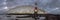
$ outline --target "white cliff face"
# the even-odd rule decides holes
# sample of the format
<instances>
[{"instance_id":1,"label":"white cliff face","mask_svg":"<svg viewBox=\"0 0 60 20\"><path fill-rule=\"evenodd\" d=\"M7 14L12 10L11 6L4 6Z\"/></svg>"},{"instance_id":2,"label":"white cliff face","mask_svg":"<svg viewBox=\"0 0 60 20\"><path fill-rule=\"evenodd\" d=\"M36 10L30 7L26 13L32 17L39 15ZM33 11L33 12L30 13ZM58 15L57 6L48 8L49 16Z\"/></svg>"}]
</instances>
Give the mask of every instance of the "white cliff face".
<instances>
[{"instance_id":1,"label":"white cliff face","mask_svg":"<svg viewBox=\"0 0 60 20\"><path fill-rule=\"evenodd\" d=\"M34 6L29 5L26 5L22 6L18 6L15 8L11 9L8 11L6 12L11 13L34 13ZM38 10L38 13L43 14L44 12L40 10Z\"/></svg>"}]
</instances>

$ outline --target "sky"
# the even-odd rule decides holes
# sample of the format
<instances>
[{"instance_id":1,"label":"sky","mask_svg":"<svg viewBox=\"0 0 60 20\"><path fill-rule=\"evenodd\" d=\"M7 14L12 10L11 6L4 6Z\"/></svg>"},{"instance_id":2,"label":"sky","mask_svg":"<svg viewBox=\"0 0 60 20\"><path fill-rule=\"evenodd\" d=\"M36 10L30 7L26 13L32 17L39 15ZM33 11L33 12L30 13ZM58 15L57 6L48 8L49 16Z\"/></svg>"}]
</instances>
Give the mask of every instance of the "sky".
<instances>
[{"instance_id":1,"label":"sky","mask_svg":"<svg viewBox=\"0 0 60 20\"><path fill-rule=\"evenodd\" d=\"M19 6L26 5L34 5L35 1L36 2L38 3L38 7L43 9L48 12L54 14L59 14L60 10L60 0L0 0L0 13L2 13L9 10L10 9L11 9L19 5Z\"/></svg>"}]
</instances>

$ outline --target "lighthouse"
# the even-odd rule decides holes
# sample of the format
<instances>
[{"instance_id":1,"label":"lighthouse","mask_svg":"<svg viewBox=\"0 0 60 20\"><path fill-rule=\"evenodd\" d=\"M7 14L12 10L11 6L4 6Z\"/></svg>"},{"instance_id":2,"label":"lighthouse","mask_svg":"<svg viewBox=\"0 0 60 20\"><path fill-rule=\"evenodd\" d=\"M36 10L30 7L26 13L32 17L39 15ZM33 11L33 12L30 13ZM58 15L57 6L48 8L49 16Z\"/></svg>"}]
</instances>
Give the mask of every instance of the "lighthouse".
<instances>
[{"instance_id":1,"label":"lighthouse","mask_svg":"<svg viewBox=\"0 0 60 20\"><path fill-rule=\"evenodd\" d=\"M38 14L37 2L35 2L34 13L34 18L35 20L39 19Z\"/></svg>"}]
</instances>

